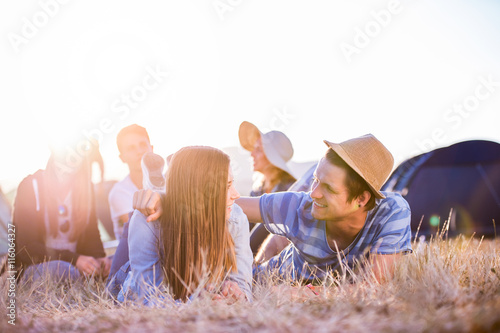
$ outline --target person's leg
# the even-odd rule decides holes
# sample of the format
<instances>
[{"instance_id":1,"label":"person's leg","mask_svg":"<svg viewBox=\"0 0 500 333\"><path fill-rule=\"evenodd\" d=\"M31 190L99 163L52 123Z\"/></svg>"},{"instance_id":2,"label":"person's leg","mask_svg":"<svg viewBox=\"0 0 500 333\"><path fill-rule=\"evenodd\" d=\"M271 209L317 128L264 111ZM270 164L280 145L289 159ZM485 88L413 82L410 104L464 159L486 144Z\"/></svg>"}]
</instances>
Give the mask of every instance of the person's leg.
<instances>
[{"instance_id":1,"label":"person's leg","mask_svg":"<svg viewBox=\"0 0 500 333\"><path fill-rule=\"evenodd\" d=\"M106 288L109 293L114 299L118 299L121 301L119 297L120 293L122 290L128 274L131 270L129 260L124 265L120 267L114 275L110 275L107 282Z\"/></svg>"},{"instance_id":2,"label":"person's leg","mask_svg":"<svg viewBox=\"0 0 500 333\"><path fill-rule=\"evenodd\" d=\"M109 282L120 268L127 262L129 261L128 235L128 230L129 228L130 218L129 221L124 224L123 229L123 233L112 260L112 264L110 269L110 273L108 277L107 284L109 284Z\"/></svg>"},{"instance_id":3,"label":"person's leg","mask_svg":"<svg viewBox=\"0 0 500 333\"><path fill-rule=\"evenodd\" d=\"M48 275L52 278L57 281L71 280L75 280L81 277L81 275L78 269L70 263L65 261L58 260L56 261L51 261L29 266L25 271L22 278L24 280L30 281L35 281Z\"/></svg>"}]
</instances>

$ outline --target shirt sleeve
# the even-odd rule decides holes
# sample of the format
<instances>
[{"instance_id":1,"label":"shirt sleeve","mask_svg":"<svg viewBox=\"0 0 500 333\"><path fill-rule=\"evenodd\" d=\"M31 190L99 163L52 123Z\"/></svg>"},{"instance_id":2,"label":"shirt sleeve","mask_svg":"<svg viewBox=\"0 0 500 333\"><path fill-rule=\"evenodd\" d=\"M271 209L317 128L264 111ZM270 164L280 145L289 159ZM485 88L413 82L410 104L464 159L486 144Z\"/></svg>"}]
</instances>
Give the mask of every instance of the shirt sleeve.
<instances>
[{"instance_id":1,"label":"shirt sleeve","mask_svg":"<svg viewBox=\"0 0 500 333\"><path fill-rule=\"evenodd\" d=\"M279 193L264 194L259 201L261 216L267 230L271 233L286 237L290 239L295 237L299 232L300 220L306 218L307 213L309 194L304 192L277 192Z\"/></svg>"},{"instance_id":2,"label":"shirt sleeve","mask_svg":"<svg viewBox=\"0 0 500 333\"><path fill-rule=\"evenodd\" d=\"M163 274L160 263L159 246L159 236L158 221L148 223L145 216L138 211L135 211L131 218L130 223L128 236L129 250L129 257L131 269L127 289L146 301L152 295L156 293L163 280Z\"/></svg>"},{"instance_id":3,"label":"shirt sleeve","mask_svg":"<svg viewBox=\"0 0 500 333\"><path fill-rule=\"evenodd\" d=\"M386 254L407 253L412 252L411 243L411 229L410 225L411 219L411 212L408 204L401 196L396 195L387 199L381 203L373 218L374 223L380 226L375 239L371 248L370 252L376 254Z\"/></svg>"},{"instance_id":4,"label":"shirt sleeve","mask_svg":"<svg viewBox=\"0 0 500 333\"><path fill-rule=\"evenodd\" d=\"M248 300L252 300L252 274L253 254L250 247L249 234L249 223L247 217L238 205L234 204L228 224L229 230L234 241L237 264L237 272L233 272L229 275L229 279L237 283L242 291L246 294Z\"/></svg>"},{"instance_id":5,"label":"shirt sleeve","mask_svg":"<svg viewBox=\"0 0 500 333\"><path fill-rule=\"evenodd\" d=\"M118 217L122 215L130 213L133 209L132 208L132 199L129 194L125 191L115 187L110 192L108 199L110 205L111 217L113 221L118 221Z\"/></svg>"}]
</instances>

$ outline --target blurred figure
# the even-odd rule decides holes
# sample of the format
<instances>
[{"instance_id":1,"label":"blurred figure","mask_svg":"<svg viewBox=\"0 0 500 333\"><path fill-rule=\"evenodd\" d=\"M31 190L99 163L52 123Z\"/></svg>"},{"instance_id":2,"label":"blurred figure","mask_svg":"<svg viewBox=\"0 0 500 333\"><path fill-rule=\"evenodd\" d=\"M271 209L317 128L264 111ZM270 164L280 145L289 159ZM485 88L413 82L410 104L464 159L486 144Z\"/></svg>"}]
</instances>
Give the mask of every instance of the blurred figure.
<instances>
[{"instance_id":1,"label":"blurred figure","mask_svg":"<svg viewBox=\"0 0 500 333\"><path fill-rule=\"evenodd\" d=\"M16 228L16 246L17 252L16 261L17 271L34 280L47 272L56 279L75 279L83 275L89 276L93 275L106 277L109 273L111 262L105 255L97 224L93 187L91 180L92 162L98 162L102 169L102 159L96 143L91 143L78 153L69 149L59 151L53 148L45 170L40 170L24 179L19 185L14 205L13 221Z\"/></svg>"},{"instance_id":2,"label":"blurred figure","mask_svg":"<svg viewBox=\"0 0 500 333\"><path fill-rule=\"evenodd\" d=\"M272 131L265 134L259 131L256 126L244 120L239 127L239 138L241 146L250 152L253 159L253 170L263 175L255 182L250 196L259 196L265 193L270 193L286 191L296 180L292 175L291 170L287 167L287 162L290 161L293 155L293 148L291 142L285 134L279 131Z\"/></svg>"},{"instance_id":3,"label":"blurred figure","mask_svg":"<svg viewBox=\"0 0 500 333\"><path fill-rule=\"evenodd\" d=\"M136 124L133 124L120 130L117 136L117 145L120 153L119 158L128 165L129 173L124 179L114 185L109 194L109 203L111 215L114 227L115 238L120 241L123 231L123 225L129 220L129 214L133 211L132 202L134 193L138 190L143 188L143 174L141 164L142 157L145 153L153 151L153 147L150 143L149 136L146 129Z\"/></svg>"},{"instance_id":4,"label":"blurred figure","mask_svg":"<svg viewBox=\"0 0 500 333\"><path fill-rule=\"evenodd\" d=\"M239 127L239 138L241 146L250 152L253 159L253 170L261 175L254 184L250 196L254 197L262 195L266 193L271 193L287 191L296 180L287 164L291 159L293 155L293 148L291 142L285 134L279 131L272 131L267 133L263 133L254 125L244 120ZM250 223L251 233L250 246L255 257L261 245L269 234L263 225ZM289 242L284 238L280 239L276 236L274 242L283 243L283 248Z\"/></svg>"}]
</instances>

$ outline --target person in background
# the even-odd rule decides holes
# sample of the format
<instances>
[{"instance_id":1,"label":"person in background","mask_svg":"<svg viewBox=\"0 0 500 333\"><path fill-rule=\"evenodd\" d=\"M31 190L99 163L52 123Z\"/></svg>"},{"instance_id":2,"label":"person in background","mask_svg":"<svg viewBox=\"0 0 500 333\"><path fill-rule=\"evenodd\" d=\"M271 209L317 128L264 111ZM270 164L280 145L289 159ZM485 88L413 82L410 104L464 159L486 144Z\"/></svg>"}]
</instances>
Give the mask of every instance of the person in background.
<instances>
[{"instance_id":1,"label":"person in background","mask_svg":"<svg viewBox=\"0 0 500 333\"><path fill-rule=\"evenodd\" d=\"M253 159L253 170L261 174L254 184L250 196L259 196L265 193L269 193L286 191L296 180L287 164L293 156L293 147L288 137L283 133L279 131L271 131L263 134L256 126L244 120L240 125L238 134L240 143L246 150L250 152Z\"/></svg>"},{"instance_id":2,"label":"person in background","mask_svg":"<svg viewBox=\"0 0 500 333\"><path fill-rule=\"evenodd\" d=\"M250 152L253 159L253 170L260 174L253 186L250 196L254 197L262 195L266 193L271 193L287 191L296 180L287 164L291 159L293 155L293 147L288 137L283 133L279 131L271 131L263 134L254 124L245 121L240 124L238 135L241 146ZM251 222L250 227L252 231L250 243L253 254L256 255L261 245L269 234L263 225L258 225ZM282 239L281 242L286 242L286 239ZM280 243L278 238L274 241Z\"/></svg>"},{"instance_id":3,"label":"person in background","mask_svg":"<svg viewBox=\"0 0 500 333\"><path fill-rule=\"evenodd\" d=\"M93 162L102 163L97 144L89 144L80 154L70 153L68 149L53 149L45 170L40 170L24 179L19 185L14 205L13 222L16 228L16 246L17 252L16 261L17 271L34 280L47 273L58 280L79 278L81 275L106 277L109 273L111 262L105 255L97 224L93 186L91 179L91 166Z\"/></svg>"},{"instance_id":4,"label":"person in background","mask_svg":"<svg viewBox=\"0 0 500 333\"><path fill-rule=\"evenodd\" d=\"M136 191L143 188L143 176L141 164L141 160L144 154L153 151L153 147L150 143L149 136L145 128L135 124L133 124L120 130L117 136L117 145L120 153L119 157L129 167L129 174L125 178L114 185L110 192L108 197L111 216L113 222L115 237L119 241L123 232L123 227L129 218L129 214L133 211L132 204L133 196Z\"/></svg>"}]
</instances>

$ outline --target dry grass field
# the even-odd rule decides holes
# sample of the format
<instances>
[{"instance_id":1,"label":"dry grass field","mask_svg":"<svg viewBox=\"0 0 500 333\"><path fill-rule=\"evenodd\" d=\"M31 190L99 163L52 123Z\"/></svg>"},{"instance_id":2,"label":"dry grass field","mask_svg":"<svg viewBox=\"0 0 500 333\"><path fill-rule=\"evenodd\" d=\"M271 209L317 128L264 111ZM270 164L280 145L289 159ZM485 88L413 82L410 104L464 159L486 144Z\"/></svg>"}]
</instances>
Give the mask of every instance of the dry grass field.
<instances>
[{"instance_id":1,"label":"dry grass field","mask_svg":"<svg viewBox=\"0 0 500 333\"><path fill-rule=\"evenodd\" d=\"M304 287L300 293L288 283L271 279L254 287L254 302L239 302L232 304L200 298L188 304L178 305L165 301L162 307L150 308L134 304L116 304L106 296L103 282L91 281L69 285L47 281L29 286L18 285L15 296L17 313L15 326L8 323L9 317L5 315L0 320L0 332L24 331L29 332L155 332L167 331L180 332L394 332L500 332L500 241L461 237L449 239L437 237L427 242L414 244L414 253L405 257L396 268L394 279L382 284L375 283L369 271L360 273L355 277L356 283L349 283L345 277L328 286L317 297ZM1 313L7 313L6 300L8 285L4 275L1 280L2 295Z\"/></svg>"}]
</instances>

